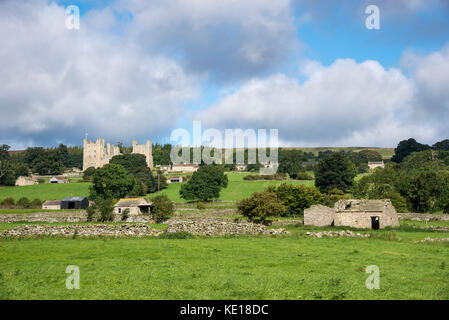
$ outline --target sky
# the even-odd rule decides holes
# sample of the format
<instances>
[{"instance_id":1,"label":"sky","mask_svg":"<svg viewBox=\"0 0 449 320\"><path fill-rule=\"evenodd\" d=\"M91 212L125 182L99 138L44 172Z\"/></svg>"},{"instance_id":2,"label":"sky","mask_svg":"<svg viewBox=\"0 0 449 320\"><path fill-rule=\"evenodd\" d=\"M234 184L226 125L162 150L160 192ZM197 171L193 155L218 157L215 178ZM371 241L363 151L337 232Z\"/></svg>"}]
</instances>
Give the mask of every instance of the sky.
<instances>
[{"instance_id":1,"label":"sky","mask_svg":"<svg viewBox=\"0 0 449 320\"><path fill-rule=\"evenodd\" d=\"M140 0L70 0L58 1L36 0L1 0L0 8L0 144L9 144L14 150L32 146L82 145L82 138L102 138L113 143L151 140L155 143L169 143L172 131L182 127L192 134L193 121L201 121L202 129L277 129L281 146L346 146L395 147L399 141L413 137L423 143L432 144L449 136L449 0L321 0L238 0L217 1L189 0L144 1ZM368 29L365 24L372 12L365 9L371 4L379 8L379 29ZM69 27L73 21L65 9L71 5L78 6L80 13L79 29Z\"/></svg>"}]
</instances>

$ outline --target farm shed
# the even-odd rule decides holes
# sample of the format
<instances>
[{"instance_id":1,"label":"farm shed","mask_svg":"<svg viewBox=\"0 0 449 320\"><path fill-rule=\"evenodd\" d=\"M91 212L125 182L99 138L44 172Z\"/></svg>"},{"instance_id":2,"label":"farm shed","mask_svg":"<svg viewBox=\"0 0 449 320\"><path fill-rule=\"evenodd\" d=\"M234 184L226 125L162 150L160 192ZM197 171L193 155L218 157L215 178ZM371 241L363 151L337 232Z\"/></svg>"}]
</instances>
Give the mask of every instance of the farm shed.
<instances>
[{"instance_id":1,"label":"farm shed","mask_svg":"<svg viewBox=\"0 0 449 320\"><path fill-rule=\"evenodd\" d=\"M60 210L61 208L61 201L59 200L48 200L50 201L45 201L42 205L42 209L53 210Z\"/></svg>"},{"instance_id":2,"label":"farm shed","mask_svg":"<svg viewBox=\"0 0 449 320\"><path fill-rule=\"evenodd\" d=\"M89 205L89 200L85 197L66 197L68 198L64 198L61 202L61 209L87 209Z\"/></svg>"},{"instance_id":3,"label":"farm shed","mask_svg":"<svg viewBox=\"0 0 449 320\"><path fill-rule=\"evenodd\" d=\"M129 213L130 215L134 215L145 214L150 212L150 209L151 203L147 202L144 198L125 198L121 199L115 204L114 209L114 213L117 214L122 214L124 210L129 209Z\"/></svg>"}]
</instances>

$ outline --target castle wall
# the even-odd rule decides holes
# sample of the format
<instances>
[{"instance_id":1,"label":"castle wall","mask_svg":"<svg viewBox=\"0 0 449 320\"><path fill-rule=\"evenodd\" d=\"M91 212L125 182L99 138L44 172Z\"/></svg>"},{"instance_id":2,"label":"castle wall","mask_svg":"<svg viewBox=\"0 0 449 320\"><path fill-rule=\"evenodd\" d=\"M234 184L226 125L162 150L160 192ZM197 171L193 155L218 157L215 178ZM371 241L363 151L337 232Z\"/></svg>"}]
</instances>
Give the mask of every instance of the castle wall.
<instances>
[{"instance_id":1,"label":"castle wall","mask_svg":"<svg viewBox=\"0 0 449 320\"><path fill-rule=\"evenodd\" d=\"M132 153L145 155L147 164L152 171L153 167L152 147L152 143L149 139L145 144L141 145L138 144L137 141L133 141L133 149Z\"/></svg>"}]
</instances>

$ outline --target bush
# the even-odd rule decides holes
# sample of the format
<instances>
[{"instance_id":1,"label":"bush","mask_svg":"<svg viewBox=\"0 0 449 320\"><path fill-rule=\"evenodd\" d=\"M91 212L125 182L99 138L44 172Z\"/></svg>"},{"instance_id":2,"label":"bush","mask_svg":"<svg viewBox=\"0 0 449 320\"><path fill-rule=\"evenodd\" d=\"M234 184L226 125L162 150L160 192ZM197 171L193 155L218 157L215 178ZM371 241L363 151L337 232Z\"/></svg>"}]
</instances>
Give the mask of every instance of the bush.
<instances>
[{"instance_id":1,"label":"bush","mask_svg":"<svg viewBox=\"0 0 449 320\"><path fill-rule=\"evenodd\" d=\"M91 182L93 180L93 176L95 173L96 169L93 167L88 167L83 173L83 181L86 182Z\"/></svg>"},{"instance_id":2,"label":"bush","mask_svg":"<svg viewBox=\"0 0 449 320\"><path fill-rule=\"evenodd\" d=\"M32 207L31 203L29 199L25 197L22 197L17 201L16 206L19 208L27 209Z\"/></svg>"},{"instance_id":3,"label":"bush","mask_svg":"<svg viewBox=\"0 0 449 320\"><path fill-rule=\"evenodd\" d=\"M259 222L265 222L266 218L276 216L281 216L285 214L286 208L283 204L273 192L263 191L265 192L257 192L253 193L250 197L242 200L237 203L238 212L252 221Z\"/></svg>"},{"instance_id":4,"label":"bush","mask_svg":"<svg viewBox=\"0 0 449 320\"><path fill-rule=\"evenodd\" d=\"M123 221L126 221L129 217L130 210L128 209L130 208L125 208L127 209L123 210L121 217L122 222Z\"/></svg>"},{"instance_id":5,"label":"bush","mask_svg":"<svg viewBox=\"0 0 449 320\"><path fill-rule=\"evenodd\" d=\"M197 209L202 210L206 209L206 203L200 201L198 202L197 203Z\"/></svg>"},{"instance_id":6,"label":"bush","mask_svg":"<svg viewBox=\"0 0 449 320\"><path fill-rule=\"evenodd\" d=\"M4 208L13 208L15 206L15 202L14 198L10 197L3 199L1 203L1 206Z\"/></svg>"},{"instance_id":7,"label":"bush","mask_svg":"<svg viewBox=\"0 0 449 320\"><path fill-rule=\"evenodd\" d=\"M314 179L313 176L306 172L300 172L296 175L295 179L298 180L312 180Z\"/></svg>"},{"instance_id":8,"label":"bush","mask_svg":"<svg viewBox=\"0 0 449 320\"><path fill-rule=\"evenodd\" d=\"M42 202L41 200L36 198L37 199L32 200L31 205L32 208L40 209L42 206Z\"/></svg>"},{"instance_id":9,"label":"bush","mask_svg":"<svg viewBox=\"0 0 449 320\"><path fill-rule=\"evenodd\" d=\"M92 205L88 207L86 211L87 213L87 221L91 222L92 221L93 221L97 214L97 209L96 205Z\"/></svg>"},{"instance_id":10,"label":"bush","mask_svg":"<svg viewBox=\"0 0 449 320\"><path fill-rule=\"evenodd\" d=\"M348 199L348 198L344 193L343 191L336 188L329 190L328 194L324 195L325 199L325 203L324 204L329 207L334 207L335 203L340 200L344 199Z\"/></svg>"},{"instance_id":11,"label":"bush","mask_svg":"<svg viewBox=\"0 0 449 320\"><path fill-rule=\"evenodd\" d=\"M284 180L286 179L286 175L283 173L275 173L277 174L269 175L248 175L243 178L245 180L253 181L254 180Z\"/></svg>"},{"instance_id":12,"label":"bush","mask_svg":"<svg viewBox=\"0 0 449 320\"><path fill-rule=\"evenodd\" d=\"M113 211L114 205L112 200L110 199L105 199L107 200L100 201L98 205L98 209L100 213L100 221L104 222L107 221L113 221L114 219L114 215Z\"/></svg>"},{"instance_id":13,"label":"bush","mask_svg":"<svg viewBox=\"0 0 449 320\"><path fill-rule=\"evenodd\" d=\"M325 204L325 198L316 187L309 187L301 185L296 185L284 183L277 187L271 186L267 188L267 191L274 193L287 209L284 215L301 215L304 213L304 209L308 208L312 205L317 204Z\"/></svg>"},{"instance_id":14,"label":"bush","mask_svg":"<svg viewBox=\"0 0 449 320\"><path fill-rule=\"evenodd\" d=\"M172 201L165 195L158 195L152 199L152 205L151 210L152 216L156 223L160 223L166 220L167 220L173 215L174 211L174 205Z\"/></svg>"}]
</instances>

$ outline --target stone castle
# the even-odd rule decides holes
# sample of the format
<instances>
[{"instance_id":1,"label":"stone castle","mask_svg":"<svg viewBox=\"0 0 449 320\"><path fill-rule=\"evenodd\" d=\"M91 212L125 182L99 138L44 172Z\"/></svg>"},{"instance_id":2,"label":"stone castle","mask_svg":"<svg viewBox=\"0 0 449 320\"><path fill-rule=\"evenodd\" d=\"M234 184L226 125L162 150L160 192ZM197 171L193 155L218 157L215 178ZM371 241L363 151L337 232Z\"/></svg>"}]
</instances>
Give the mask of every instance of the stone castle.
<instances>
[{"instance_id":1,"label":"stone castle","mask_svg":"<svg viewBox=\"0 0 449 320\"><path fill-rule=\"evenodd\" d=\"M83 142L83 171L90 167L99 168L108 163L112 157L121 154L119 146L115 146L108 142L105 148L105 143L104 139L97 139L95 142L84 139ZM133 148L132 153L145 155L147 164L150 169L153 169L152 145L151 141L147 140L146 144L140 145L135 141L133 141Z\"/></svg>"}]
</instances>

